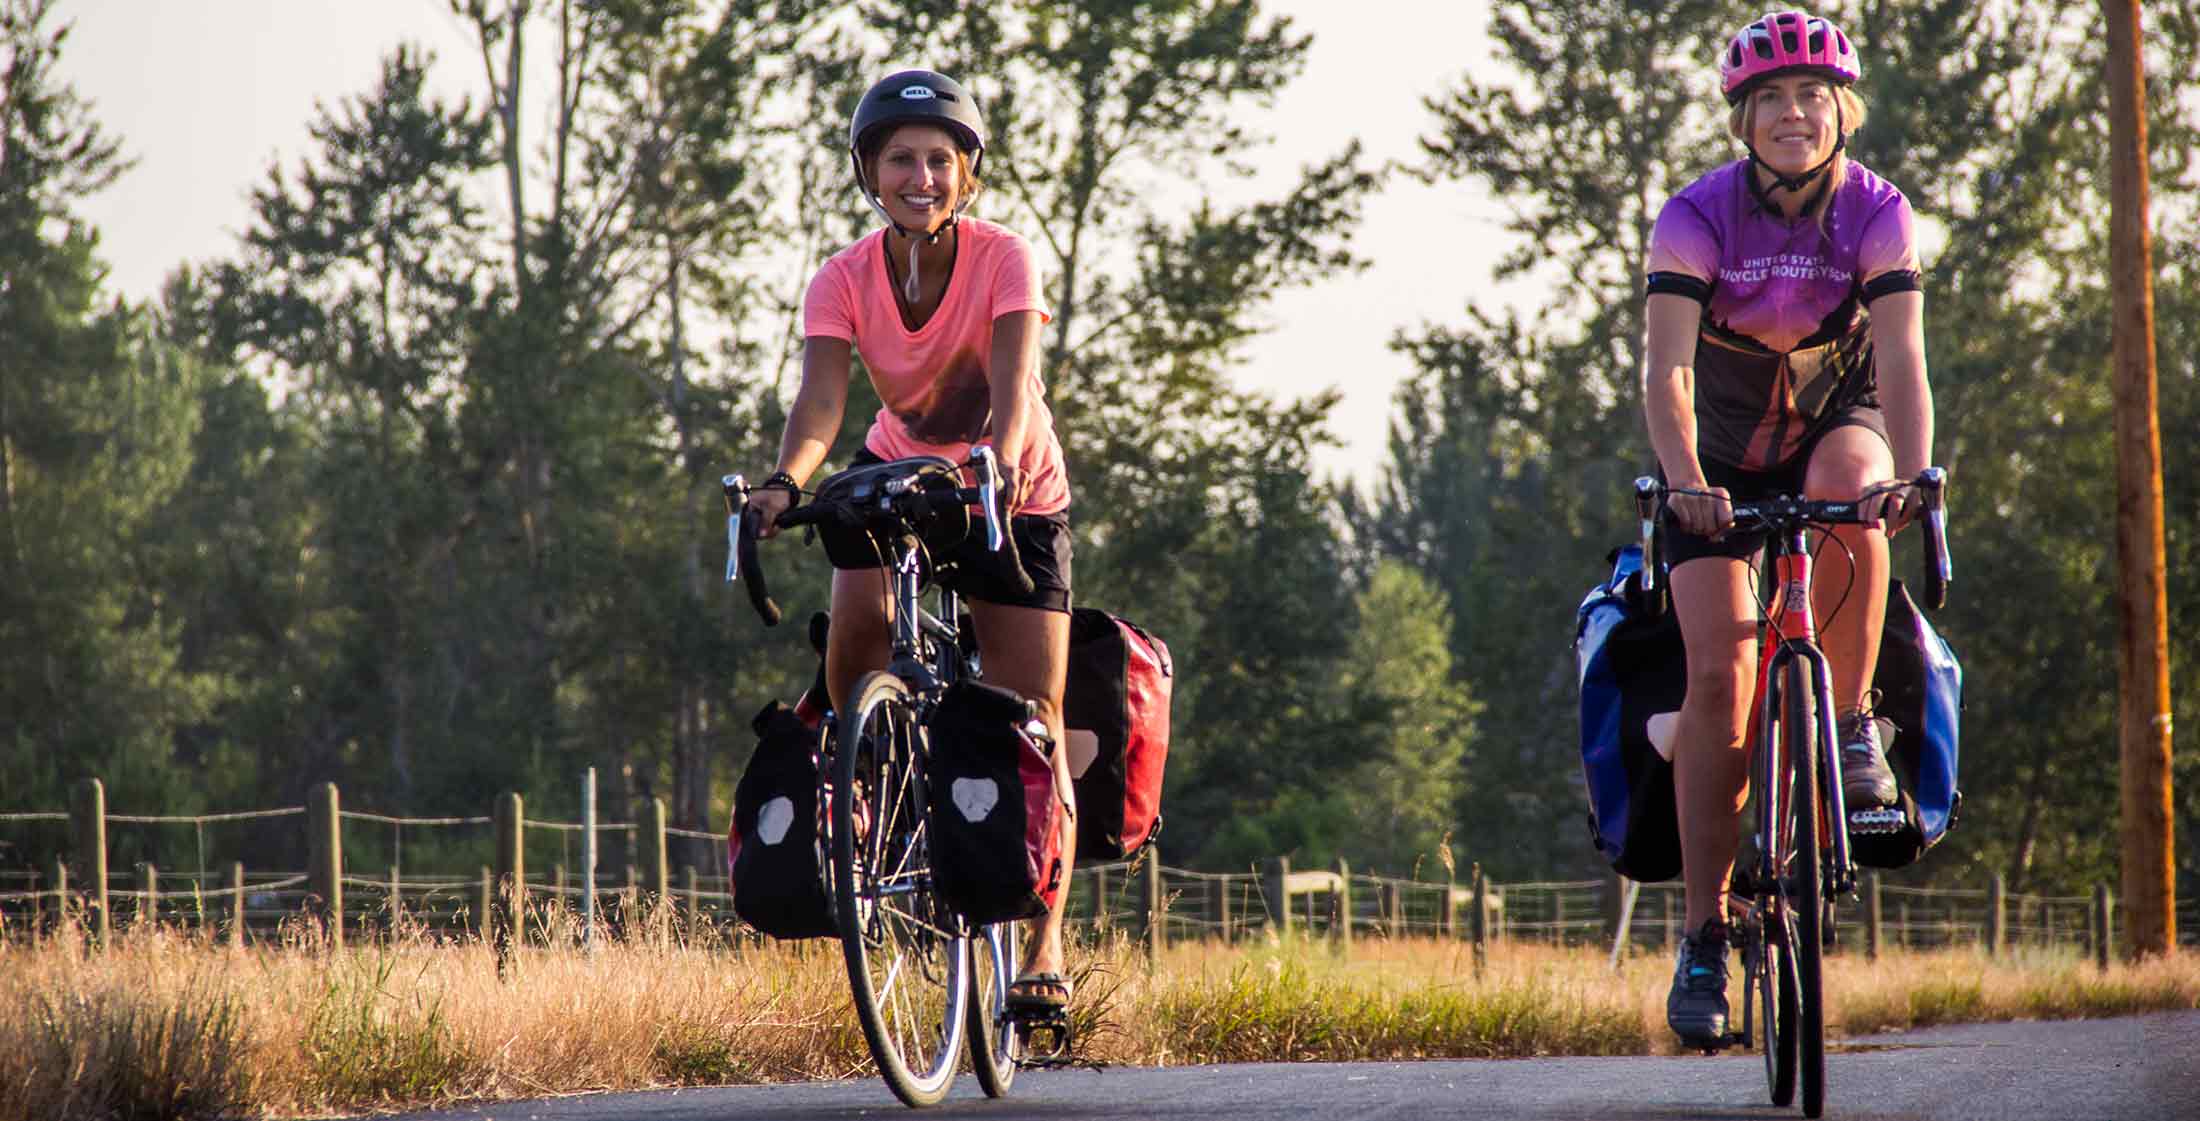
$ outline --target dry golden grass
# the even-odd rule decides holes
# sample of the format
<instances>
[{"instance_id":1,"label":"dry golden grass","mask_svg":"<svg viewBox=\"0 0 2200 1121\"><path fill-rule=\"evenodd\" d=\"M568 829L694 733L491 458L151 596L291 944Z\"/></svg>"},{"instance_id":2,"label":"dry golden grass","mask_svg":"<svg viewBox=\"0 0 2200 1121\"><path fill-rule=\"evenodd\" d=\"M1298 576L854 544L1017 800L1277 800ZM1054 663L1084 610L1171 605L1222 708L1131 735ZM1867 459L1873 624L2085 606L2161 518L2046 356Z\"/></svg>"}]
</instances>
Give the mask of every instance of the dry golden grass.
<instances>
[{"instance_id":1,"label":"dry golden grass","mask_svg":"<svg viewBox=\"0 0 2200 1121\"><path fill-rule=\"evenodd\" d=\"M87 952L79 941L0 944L0 1118L285 1116L346 1113L592 1091L863 1075L870 1067L849 1003L837 945L688 946L671 939L519 952L500 981L493 952L478 944L442 945L422 934L327 955L302 934L283 945L233 952L175 932L124 934L109 953ZM1615 977L1601 952L1496 945L1478 976L1469 947L1455 942L1361 940L1347 958L1327 944L1176 945L1150 966L1136 943L1106 939L1074 950L1081 1058L1135 1064L1670 1052L1662 1008L1671 963L1662 956L1633 956ZM2026 952L1995 962L1964 951L1828 961L1829 1024L1845 1035L1963 1020L2089 1016L2200 1006L2200 958L2189 954L2099 973L2073 955Z\"/></svg>"}]
</instances>

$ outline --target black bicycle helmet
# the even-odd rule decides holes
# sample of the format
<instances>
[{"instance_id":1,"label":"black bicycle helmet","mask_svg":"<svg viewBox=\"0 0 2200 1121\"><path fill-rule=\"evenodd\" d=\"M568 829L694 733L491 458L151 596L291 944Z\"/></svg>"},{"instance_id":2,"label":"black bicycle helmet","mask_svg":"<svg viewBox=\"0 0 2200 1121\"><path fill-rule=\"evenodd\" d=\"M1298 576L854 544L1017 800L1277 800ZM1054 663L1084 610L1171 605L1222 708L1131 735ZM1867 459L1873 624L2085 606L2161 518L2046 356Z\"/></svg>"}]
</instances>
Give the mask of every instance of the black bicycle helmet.
<instances>
[{"instance_id":1,"label":"black bicycle helmet","mask_svg":"<svg viewBox=\"0 0 2200 1121\"><path fill-rule=\"evenodd\" d=\"M862 151L866 141L881 130L898 125L916 123L936 125L948 131L962 150L971 155L971 174L976 175L985 151L985 124L974 97L961 84L937 72L919 69L896 72L878 81L860 98L850 125L848 147L852 167L860 192L883 217L886 213L863 176Z\"/></svg>"}]
</instances>

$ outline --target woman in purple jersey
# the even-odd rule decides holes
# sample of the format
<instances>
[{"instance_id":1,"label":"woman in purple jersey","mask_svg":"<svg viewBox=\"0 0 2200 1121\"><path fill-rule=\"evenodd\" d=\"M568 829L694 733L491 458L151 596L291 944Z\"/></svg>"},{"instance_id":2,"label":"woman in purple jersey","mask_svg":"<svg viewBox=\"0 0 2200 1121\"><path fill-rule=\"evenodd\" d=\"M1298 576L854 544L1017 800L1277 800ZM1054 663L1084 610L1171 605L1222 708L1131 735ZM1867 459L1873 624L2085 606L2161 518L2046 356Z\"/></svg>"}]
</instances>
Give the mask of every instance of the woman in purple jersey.
<instances>
[{"instance_id":1,"label":"woman in purple jersey","mask_svg":"<svg viewBox=\"0 0 2200 1121\"><path fill-rule=\"evenodd\" d=\"M1732 501L1798 491L1818 499L1850 499L1884 479L1913 477L1930 463L1933 415L1923 347L1922 306L1911 208L1899 190L1844 156L1846 136L1864 121L1865 107L1851 87L1861 74L1856 49L1831 22L1792 10L1766 16L1742 28L1720 58L1721 87L1732 109L1729 127L1748 155L1709 173L1667 201L1654 228L1649 264L1644 402L1650 438L1667 483L1716 495L1672 497L1668 547L1673 595L1687 650L1687 693L1673 733L1676 795L1684 871L1687 927L1668 1004L1668 1024L1685 1043L1708 1046L1726 1031L1727 892L1748 778L1743 730L1754 689L1757 648L1752 570L1763 535L1732 532ZM1821 554L1814 607L1832 669L1848 806L1890 805L1898 795L1868 698L1888 584L1888 535L1911 520L1912 505L1891 495L1874 511L1886 528L1847 527Z\"/></svg>"}]
</instances>

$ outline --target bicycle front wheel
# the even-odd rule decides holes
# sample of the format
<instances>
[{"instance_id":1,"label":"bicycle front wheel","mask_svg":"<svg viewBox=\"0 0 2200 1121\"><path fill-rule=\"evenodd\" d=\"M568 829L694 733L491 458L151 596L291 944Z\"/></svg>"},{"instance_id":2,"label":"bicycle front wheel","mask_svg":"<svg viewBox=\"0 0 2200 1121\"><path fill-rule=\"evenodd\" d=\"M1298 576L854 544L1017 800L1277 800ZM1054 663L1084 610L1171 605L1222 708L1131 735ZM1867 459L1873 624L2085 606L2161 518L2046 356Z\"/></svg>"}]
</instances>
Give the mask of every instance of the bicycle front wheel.
<instances>
[{"instance_id":1,"label":"bicycle front wheel","mask_svg":"<svg viewBox=\"0 0 2200 1121\"><path fill-rule=\"evenodd\" d=\"M833 868L838 920L855 1010L881 1075L899 1099L911 1106L933 1105L944 1097L956 1072L968 1010L968 943L961 920L933 895L917 705L906 683L889 674L874 671L858 683L850 718L840 725L832 791Z\"/></svg>"},{"instance_id":2,"label":"bicycle front wheel","mask_svg":"<svg viewBox=\"0 0 2200 1121\"><path fill-rule=\"evenodd\" d=\"M990 1098L1006 1096L1024 1053L1020 1038L1008 1018L1006 996L1020 959L1021 923L1012 921L988 925L971 937L972 995L967 1029L972 1067L982 1088Z\"/></svg>"},{"instance_id":3,"label":"bicycle front wheel","mask_svg":"<svg viewBox=\"0 0 2200 1121\"><path fill-rule=\"evenodd\" d=\"M1782 678L1782 746L1793 777L1793 798L1788 809L1794 823L1794 853L1790 862L1792 907L1782 916L1794 951L1798 1004L1798 1070L1804 1116L1817 1119L1822 1113L1824 1097L1824 1012L1822 994L1823 909L1820 816L1821 746L1814 676L1808 664L1798 659L1790 662Z\"/></svg>"},{"instance_id":4,"label":"bicycle front wheel","mask_svg":"<svg viewBox=\"0 0 2200 1121\"><path fill-rule=\"evenodd\" d=\"M1795 967L1794 927L1783 908L1767 897L1757 918L1752 951L1756 959L1749 971L1759 1012L1756 1044L1761 1048L1771 1105L1789 1107L1795 1094L1799 1013Z\"/></svg>"}]
</instances>

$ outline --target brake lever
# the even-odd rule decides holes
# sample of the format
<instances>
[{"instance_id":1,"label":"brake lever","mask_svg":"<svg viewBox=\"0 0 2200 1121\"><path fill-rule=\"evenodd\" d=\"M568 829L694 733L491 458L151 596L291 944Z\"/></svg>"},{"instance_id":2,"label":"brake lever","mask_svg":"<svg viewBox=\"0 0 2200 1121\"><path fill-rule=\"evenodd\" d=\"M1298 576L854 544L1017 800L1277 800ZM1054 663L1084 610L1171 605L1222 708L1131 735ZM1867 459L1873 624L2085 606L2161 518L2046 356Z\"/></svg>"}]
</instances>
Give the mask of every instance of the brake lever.
<instances>
[{"instance_id":1,"label":"brake lever","mask_svg":"<svg viewBox=\"0 0 2200 1121\"><path fill-rule=\"evenodd\" d=\"M997 462L993 448L988 445L977 445L971 449L973 461L979 464L981 499L986 511L987 541L988 551L997 552L1001 550L1004 534L1001 524Z\"/></svg>"}]
</instances>

